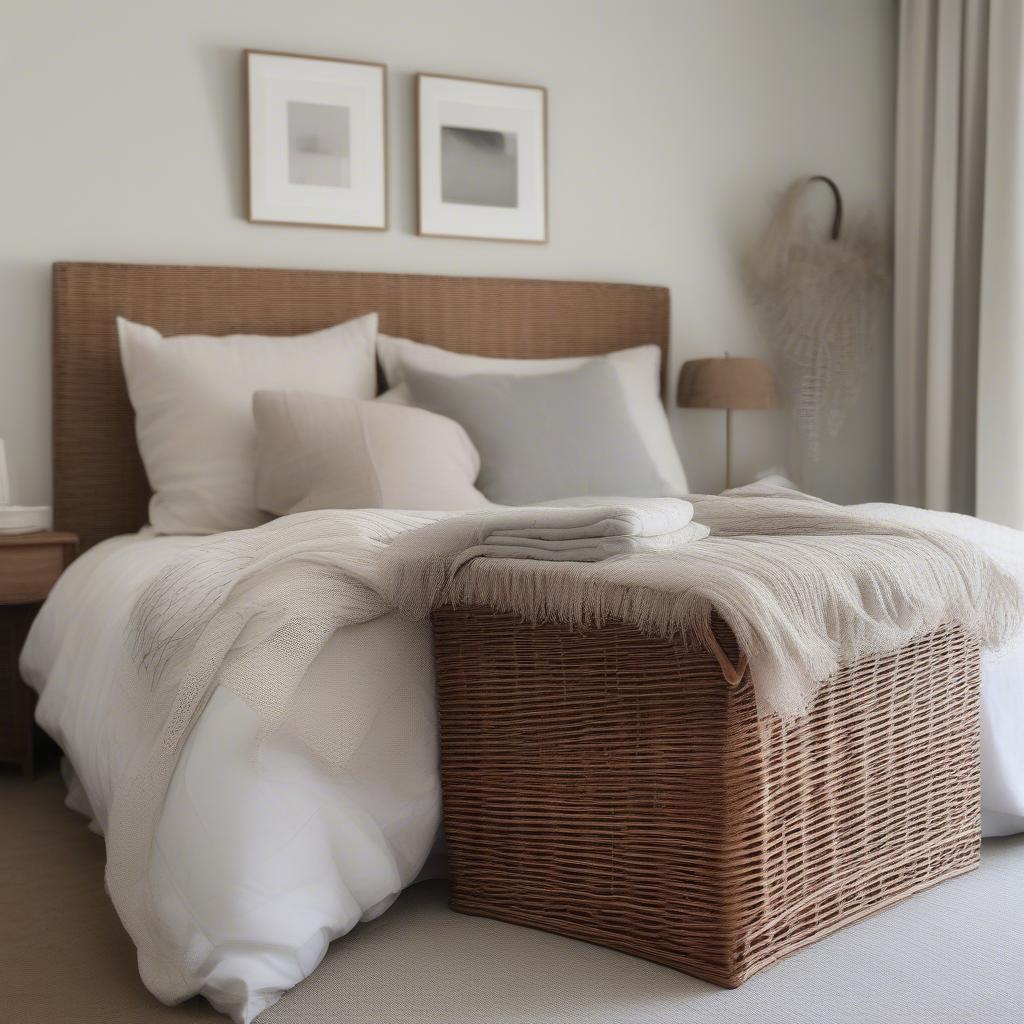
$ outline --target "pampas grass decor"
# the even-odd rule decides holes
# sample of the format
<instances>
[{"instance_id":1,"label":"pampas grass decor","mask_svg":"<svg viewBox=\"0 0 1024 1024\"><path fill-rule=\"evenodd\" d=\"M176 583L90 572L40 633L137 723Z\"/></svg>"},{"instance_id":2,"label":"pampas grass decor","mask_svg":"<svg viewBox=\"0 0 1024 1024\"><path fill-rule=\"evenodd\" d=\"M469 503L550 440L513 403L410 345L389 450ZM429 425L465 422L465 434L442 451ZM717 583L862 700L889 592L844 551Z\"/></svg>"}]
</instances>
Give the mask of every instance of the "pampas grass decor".
<instances>
[{"instance_id":1,"label":"pampas grass decor","mask_svg":"<svg viewBox=\"0 0 1024 1024\"><path fill-rule=\"evenodd\" d=\"M841 197L834 182L821 176L799 179L784 192L765 231L747 255L744 271L757 314L771 346L796 370L797 388L795 412L812 461L820 459L822 430L836 437L861 390L866 352L872 343L881 297L888 284L887 262L881 236L870 216L843 227ZM832 187L836 202L836 215L831 236L801 211L802 200L817 181Z\"/></svg>"}]
</instances>

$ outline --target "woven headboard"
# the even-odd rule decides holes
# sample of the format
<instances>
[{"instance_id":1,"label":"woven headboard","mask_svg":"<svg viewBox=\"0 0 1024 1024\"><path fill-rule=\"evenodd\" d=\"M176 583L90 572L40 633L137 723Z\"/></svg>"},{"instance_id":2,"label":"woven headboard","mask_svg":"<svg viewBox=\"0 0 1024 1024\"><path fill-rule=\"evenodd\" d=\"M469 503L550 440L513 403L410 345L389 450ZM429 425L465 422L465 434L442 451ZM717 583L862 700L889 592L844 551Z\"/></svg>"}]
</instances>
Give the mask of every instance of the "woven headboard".
<instances>
[{"instance_id":1,"label":"woven headboard","mask_svg":"<svg viewBox=\"0 0 1024 1024\"><path fill-rule=\"evenodd\" d=\"M56 263L53 275L54 315L53 389L55 526L78 533L84 549L111 535L135 531L146 523L150 489L137 451L133 419L119 359L115 323L117 315L152 326L166 335L252 333L287 336L316 330L377 310L382 331L457 351L503 357L536 358L590 355L647 343L668 347L669 294L666 288L616 284L320 271L83 263Z\"/></svg>"}]
</instances>

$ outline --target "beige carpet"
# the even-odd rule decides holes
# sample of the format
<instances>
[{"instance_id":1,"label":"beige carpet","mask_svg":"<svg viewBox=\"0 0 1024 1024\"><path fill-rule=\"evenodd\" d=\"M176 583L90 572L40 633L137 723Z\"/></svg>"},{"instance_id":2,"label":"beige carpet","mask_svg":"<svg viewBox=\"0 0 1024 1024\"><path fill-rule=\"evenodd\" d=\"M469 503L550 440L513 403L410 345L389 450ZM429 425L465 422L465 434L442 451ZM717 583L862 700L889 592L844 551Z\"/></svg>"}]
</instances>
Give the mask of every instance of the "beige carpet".
<instances>
[{"instance_id":1,"label":"beige carpet","mask_svg":"<svg viewBox=\"0 0 1024 1024\"><path fill-rule=\"evenodd\" d=\"M986 842L982 867L835 935L729 992L660 967L594 946L448 911L443 884L415 886L388 914L335 943L312 977L258 1018L257 1024L692 1024L967 1024L1010 1024L1024 1020L1024 838ZM199 999L171 1009L154 1002L137 979L133 951L102 889L103 843L62 805L63 791L55 774L29 784L14 775L0 775L0 1020L7 1024L192 1024L225 1021Z\"/></svg>"}]
</instances>

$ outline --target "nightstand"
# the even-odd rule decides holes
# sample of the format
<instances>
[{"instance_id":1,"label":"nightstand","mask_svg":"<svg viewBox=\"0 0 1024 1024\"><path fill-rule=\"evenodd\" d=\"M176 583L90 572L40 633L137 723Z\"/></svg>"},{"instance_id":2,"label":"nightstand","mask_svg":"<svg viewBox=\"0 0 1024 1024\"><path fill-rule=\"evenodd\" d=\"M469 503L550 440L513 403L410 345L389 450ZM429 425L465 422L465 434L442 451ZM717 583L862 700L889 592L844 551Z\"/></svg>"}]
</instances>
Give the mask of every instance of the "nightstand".
<instances>
[{"instance_id":1,"label":"nightstand","mask_svg":"<svg viewBox=\"0 0 1024 1024\"><path fill-rule=\"evenodd\" d=\"M78 537L69 533L46 532L29 534L0 535L0 763L19 764L26 776L31 776L34 768L34 727L33 718L34 694L21 680L18 670L18 658L33 618L59 576L78 552Z\"/></svg>"}]
</instances>

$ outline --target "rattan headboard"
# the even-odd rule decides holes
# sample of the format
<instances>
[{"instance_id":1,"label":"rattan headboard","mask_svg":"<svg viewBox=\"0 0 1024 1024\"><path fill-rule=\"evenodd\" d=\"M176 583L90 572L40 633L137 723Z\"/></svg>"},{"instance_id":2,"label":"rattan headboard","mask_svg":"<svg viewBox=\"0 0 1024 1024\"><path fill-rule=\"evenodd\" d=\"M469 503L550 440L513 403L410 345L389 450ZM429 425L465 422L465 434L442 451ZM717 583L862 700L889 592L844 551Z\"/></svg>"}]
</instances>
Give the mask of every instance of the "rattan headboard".
<instances>
[{"instance_id":1,"label":"rattan headboard","mask_svg":"<svg viewBox=\"0 0 1024 1024\"><path fill-rule=\"evenodd\" d=\"M54 354L53 362L55 517L58 528L78 533L84 549L111 535L135 531L146 522L150 491L136 447L133 419L118 355L114 317L119 315L152 326L167 335L249 333L289 335L315 330L378 310L381 331L462 352L505 357L553 357L595 354L646 343L668 344L669 294L666 288L618 284L318 271L82 263L54 264Z\"/></svg>"}]
</instances>

